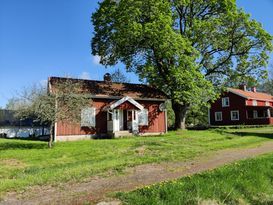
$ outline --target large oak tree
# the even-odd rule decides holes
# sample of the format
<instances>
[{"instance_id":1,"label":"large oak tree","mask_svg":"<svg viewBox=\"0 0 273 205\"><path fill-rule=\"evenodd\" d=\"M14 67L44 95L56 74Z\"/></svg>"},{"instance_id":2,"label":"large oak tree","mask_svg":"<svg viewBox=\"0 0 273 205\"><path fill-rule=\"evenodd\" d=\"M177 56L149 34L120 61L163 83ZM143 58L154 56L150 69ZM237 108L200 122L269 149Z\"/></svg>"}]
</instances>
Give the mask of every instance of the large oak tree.
<instances>
[{"instance_id":1,"label":"large oak tree","mask_svg":"<svg viewBox=\"0 0 273 205\"><path fill-rule=\"evenodd\" d=\"M239 79L260 77L266 74L263 68L267 63L269 53L272 49L272 36L263 29L261 24L254 20L247 14L237 7L235 0L105 0L99 3L99 9L91 16L95 31L92 41L92 55L100 55L102 64L106 66L112 66L120 62L126 65L127 71L132 71L139 75L140 79L164 91L172 101L172 106L175 113L175 128L185 128L185 116L190 106L205 103L209 98L213 99L215 93L212 85L220 85L228 79Z\"/></svg>"}]
</instances>

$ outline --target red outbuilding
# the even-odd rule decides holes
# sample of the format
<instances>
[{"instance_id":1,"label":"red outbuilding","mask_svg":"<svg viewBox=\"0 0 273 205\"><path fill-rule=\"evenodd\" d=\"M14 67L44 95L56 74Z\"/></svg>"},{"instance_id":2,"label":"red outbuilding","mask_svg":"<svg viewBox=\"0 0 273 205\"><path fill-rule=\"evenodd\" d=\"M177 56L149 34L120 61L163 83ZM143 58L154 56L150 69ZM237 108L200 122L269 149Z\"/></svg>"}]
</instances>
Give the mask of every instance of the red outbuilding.
<instances>
[{"instance_id":1,"label":"red outbuilding","mask_svg":"<svg viewBox=\"0 0 273 205\"><path fill-rule=\"evenodd\" d=\"M224 92L218 100L211 104L211 108L209 111L209 121L210 125L216 126L227 125L266 125L273 124L273 96L265 93L258 92L254 86L249 92L245 85L242 86L240 86L240 89L228 88L226 92Z\"/></svg>"},{"instance_id":2,"label":"red outbuilding","mask_svg":"<svg viewBox=\"0 0 273 205\"><path fill-rule=\"evenodd\" d=\"M55 141L61 141L85 139L89 139L96 136L104 136L108 135L117 137L120 136L128 136L133 134L144 135L158 135L167 132L167 113L165 109L165 103L167 99L166 95L157 89L150 86L141 84L119 83L112 82L108 75L105 74L104 81L69 79L69 80L81 82L84 86L85 90L90 96L90 106L82 110L81 116L81 122L77 124L73 123L57 122L55 125ZM50 91L54 90L54 85L60 81L66 80L68 78L49 77L49 87Z\"/></svg>"}]
</instances>

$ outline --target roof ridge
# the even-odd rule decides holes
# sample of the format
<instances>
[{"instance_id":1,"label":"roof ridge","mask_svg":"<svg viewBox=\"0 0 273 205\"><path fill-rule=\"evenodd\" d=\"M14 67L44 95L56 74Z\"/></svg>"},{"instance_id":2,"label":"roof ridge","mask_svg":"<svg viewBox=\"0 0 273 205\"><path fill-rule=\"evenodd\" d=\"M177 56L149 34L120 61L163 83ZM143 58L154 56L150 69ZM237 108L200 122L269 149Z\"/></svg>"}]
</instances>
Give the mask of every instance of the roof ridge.
<instances>
[{"instance_id":1,"label":"roof ridge","mask_svg":"<svg viewBox=\"0 0 273 205\"><path fill-rule=\"evenodd\" d=\"M231 89L238 90L244 92L253 93L253 94L257 93L266 95L271 96L273 97L271 94L263 92L257 92L259 91L255 92L247 90L245 91L238 88L229 88L227 89Z\"/></svg>"},{"instance_id":2,"label":"roof ridge","mask_svg":"<svg viewBox=\"0 0 273 205\"><path fill-rule=\"evenodd\" d=\"M56 78L54 79L66 79L77 80L84 81L95 82L104 83L106 82L102 80L98 80L84 79L72 77L61 77L55 76L51 76L50 75L49 80ZM111 82L111 84L119 84L136 85L147 86L153 88L153 87L147 84L137 83L128 83L124 82L124 83L115 82Z\"/></svg>"},{"instance_id":3,"label":"roof ridge","mask_svg":"<svg viewBox=\"0 0 273 205\"><path fill-rule=\"evenodd\" d=\"M227 88L227 91L232 92L234 94L242 97L248 99L260 100L265 101L273 101L273 96L267 93L259 92L257 92L247 91L235 88Z\"/></svg>"},{"instance_id":4,"label":"roof ridge","mask_svg":"<svg viewBox=\"0 0 273 205\"><path fill-rule=\"evenodd\" d=\"M68 77L55 77L53 76L48 78L49 82L49 85L53 85L53 87L55 83L69 81L83 83L87 90L89 89L89 92L93 93L97 95L118 96L122 97L123 96L128 96L136 98L137 97L147 99L167 99L167 95L161 90L157 88L150 85L145 84L127 83L119 83L113 82L109 83L105 81L93 80L84 79Z\"/></svg>"}]
</instances>

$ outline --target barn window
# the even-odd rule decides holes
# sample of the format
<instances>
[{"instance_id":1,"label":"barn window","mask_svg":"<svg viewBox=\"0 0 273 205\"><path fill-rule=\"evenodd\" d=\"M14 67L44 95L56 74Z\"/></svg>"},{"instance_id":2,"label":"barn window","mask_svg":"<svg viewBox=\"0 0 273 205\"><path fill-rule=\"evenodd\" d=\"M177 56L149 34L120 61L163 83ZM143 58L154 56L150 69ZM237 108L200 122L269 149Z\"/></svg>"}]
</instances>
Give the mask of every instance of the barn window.
<instances>
[{"instance_id":1,"label":"barn window","mask_svg":"<svg viewBox=\"0 0 273 205\"><path fill-rule=\"evenodd\" d=\"M231 120L234 121L239 120L239 111L231 111Z\"/></svg>"},{"instance_id":2,"label":"barn window","mask_svg":"<svg viewBox=\"0 0 273 205\"><path fill-rule=\"evenodd\" d=\"M215 112L215 121L222 121L222 112Z\"/></svg>"},{"instance_id":3,"label":"barn window","mask_svg":"<svg viewBox=\"0 0 273 205\"><path fill-rule=\"evenodd\" d=\"M144 109L138 112L139 125L144 126L148 126L148 110L146 109Z\"/></svg>"},{"instance_id":4,"label":"barn window","mask_svg":"<svg viewBox=\"0 0 273 205\"><path fill-rule=\"evenodd\" d=\"M226 98L222 98L222 107L229 107L230 104L229 97L224 97Z\"/></svg>"},{"instance_id":5,"label":"barn window","mask_svg":"<svg viewBox=\"0 0 273 205\"><path fill-rule=\"evenodd\" d=\"M95 127L96 125L96 108L92 107L93 108L86 108L82 109L81 114L81 126L84 127Z\"/></svg>"}]
</instances>

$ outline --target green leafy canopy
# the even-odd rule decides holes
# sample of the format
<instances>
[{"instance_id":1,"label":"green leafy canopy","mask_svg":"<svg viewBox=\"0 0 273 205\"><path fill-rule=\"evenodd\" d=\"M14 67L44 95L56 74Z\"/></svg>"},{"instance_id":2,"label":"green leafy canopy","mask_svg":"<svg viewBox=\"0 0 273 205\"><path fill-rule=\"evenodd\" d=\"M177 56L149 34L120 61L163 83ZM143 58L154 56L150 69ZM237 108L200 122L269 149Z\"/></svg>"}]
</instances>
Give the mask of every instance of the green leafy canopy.
<instances>
[{"instance_id":1,"label":"green leafy canopy","mask_svg":"<svg viewBox=\"0 0 273 205\"><path fill-rule=\"evenodd\" d=\"M162 90L174 101L184 105L191 105L203 103L215 96L213 85L221 85L232 79L243 82L245 79L263 77L266 73L262 67L266 66L268 61L268 55L272 50L272 36L265 31L260 23L251 19L249 15L237 8L235 0L121 0L117 1L105 0L100 3L99 8L92 17L95 30L92 42L92 54L101 56L101 63L106 66L111 66L121 62L125 64L128 71L132 71L138 74L141 79Z\"/></svg>"}]
</instances>

